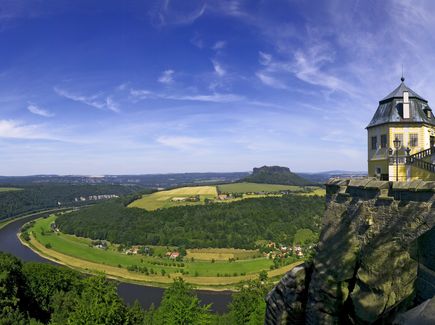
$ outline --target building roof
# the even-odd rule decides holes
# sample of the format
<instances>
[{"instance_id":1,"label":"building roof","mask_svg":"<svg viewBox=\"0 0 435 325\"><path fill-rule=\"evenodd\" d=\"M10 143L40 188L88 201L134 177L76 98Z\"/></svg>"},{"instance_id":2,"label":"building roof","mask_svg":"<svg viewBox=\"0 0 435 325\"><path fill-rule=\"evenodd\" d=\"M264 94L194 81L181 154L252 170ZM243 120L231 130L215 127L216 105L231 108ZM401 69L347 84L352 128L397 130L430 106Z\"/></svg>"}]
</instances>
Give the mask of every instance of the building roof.
<instances>
[{"instance_id":1,"label":"building roof","mask_svg":"<svg viewBox=\"0 0 435 325\"><path fill-rule=\"evenodd\" d=\"M402 76L401 80L401 84L389 94L380 101L380 103L390 100L394 98L401 98L403 97L403 93L404 91L408 91L409 95L410 98L414 98L418 99L427 103L427 100L423 98L407 86L404 82L405 79Z\"/></svg>"},{"instance_id":2,"label":"building roof","mask_svg":"<svg viewBox=\"0 0 435 325\"><path fill-rule=\"evenodd\" d=\"M401 78L401 83L398 87L380 101L379 100L379 105L374 115L367 128L387 123L425 123L435 126L435 119L431 109L428 104L428 101L423 98L403 83L405 78ZM409 96L410 117L405 119L403 116L403 92L408 90ZM430 110L430 117L426 114L427 110Z\"/></svg>"}]
</instances>

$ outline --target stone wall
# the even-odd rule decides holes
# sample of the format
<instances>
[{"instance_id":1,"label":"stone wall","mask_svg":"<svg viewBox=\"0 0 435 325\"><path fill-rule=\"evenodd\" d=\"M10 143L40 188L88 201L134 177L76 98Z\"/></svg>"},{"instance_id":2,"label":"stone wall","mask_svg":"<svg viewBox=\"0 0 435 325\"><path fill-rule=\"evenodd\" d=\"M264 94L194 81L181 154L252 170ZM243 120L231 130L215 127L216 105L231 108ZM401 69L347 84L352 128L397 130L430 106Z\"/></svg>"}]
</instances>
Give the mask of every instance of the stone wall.
<instances>
[{"instance_id":1,"label":"stone wall","mask_svg":"<svg viewBox=\"0 0 435 325\"><path fill-rule=\"evenodd\" d=\"M415 300L415 296L425 299L435 293L435 288L427 284L433 285L435 277L434 252L435 239L431 230L435 225L435 182L414 181L410 182L395 182L381 181L371 178L364 179L332 179L326 185L326 208L320 240L314 260L304 267L305 278L298 290L287 284L286 278L292 278L291 271L269 295L266 324L327 324L348 323L367 324L382 320L387 320L399 311L410 307ZM296 312L293 306L301 306L302 310Z\"/></svg>"}]
</instances>

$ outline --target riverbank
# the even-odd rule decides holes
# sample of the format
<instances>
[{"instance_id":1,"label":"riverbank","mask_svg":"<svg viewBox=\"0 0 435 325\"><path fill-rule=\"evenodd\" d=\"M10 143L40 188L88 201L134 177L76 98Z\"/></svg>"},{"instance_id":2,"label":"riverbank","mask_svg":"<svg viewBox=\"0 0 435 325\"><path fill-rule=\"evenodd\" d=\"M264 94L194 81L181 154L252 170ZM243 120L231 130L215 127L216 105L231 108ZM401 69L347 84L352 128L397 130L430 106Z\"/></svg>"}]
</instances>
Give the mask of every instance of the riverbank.
<instances>
[{"instance_id":1,"label":"riverbank","mask_svg":"<svg viewBox=\"0 0 435 325\"><path fill-rule=\"evenodd\" d=\"M22 245L18 239L17 235L22 225L31 220L37 218L33 213L29 213L33 216L26 218L15 219L7 225L0 229L0 250L13 255L19 258L24 262L30 262L47 263L62 266L58 263L40 256L26 246ZM120 296L127 304L131 305L138 300L143 308L148 309L152 305L158 307L164 293L164 288L147 285L142 283L140 284L125 282L113 280L117 282L117 289ZM212 311L218 313L223 313L228 311L228 305L231 301L231 291L219 291L195 290L203 305L212 304Z\"/></svg>"},{"instance_id":2,"label":"riverbank","mask_svg":"<svg viewBox=\"0 0 435 325\"><path fill-rule=\"evenodd\" d=\"M177 277L181 277L187 282L195 286L199 289L219 291L235 290L241 282L258 278L259 272L267 269L268 278L278 278L295 266L304 261L300 260L273 270L269 270L270 261L266 258L235 261L231 263L222 261L210 262L201 261L171 262L167 259L144 257L139 255L129 256L109 250L105 250L94 248L90 245L90 240L52 231L49 226L54 220L53 216L42 220L38 219L30 232L28 242L19 237L22 244L27 246L40 256L56 263L64 265L88 274L104 273L107 277L125 282L145 285L149 286L166 287ZM143 269L147 269L147 274L129 271L127 267L137 265ZM245 270L247 274L232 276L231 272ZM221 271L223 276L216 276L216 272ZM224 276L224 272L231 274Z\"/></svg>"},{"instance_id":3,"label":"riverbank","mask_svg":"<svg viewBox=\"0 0 435 325\"><path fill-rule=\"evenodd\" d=\"M53 208L55 209L51 209L45 210L32 212L28 214L23 214L0 221L0 229L1 229L13 222L24 219L29 218L33 216L37 216L41 214L58 212L62 211L66 211L72 208Z\"/></svg>"}]
</instances>

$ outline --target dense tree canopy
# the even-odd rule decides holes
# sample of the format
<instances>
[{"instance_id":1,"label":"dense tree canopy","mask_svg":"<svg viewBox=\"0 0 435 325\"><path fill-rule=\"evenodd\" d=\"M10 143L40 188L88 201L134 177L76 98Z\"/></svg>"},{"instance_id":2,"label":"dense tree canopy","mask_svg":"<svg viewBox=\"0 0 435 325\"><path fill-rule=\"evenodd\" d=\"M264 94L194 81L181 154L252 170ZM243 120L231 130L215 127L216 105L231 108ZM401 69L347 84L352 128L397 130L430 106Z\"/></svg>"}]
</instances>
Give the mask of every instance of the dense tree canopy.
<instances>
[{"instance_id":1,"label":"dense tree canopy","mask_svg":"<svg viewBox=\"0 0 435 325\"><path fill-rule=\"evenodd\" d=\"M127 306L118 296L115 283L107 280L102 276L85 277L77 272L63 267L39 263L23 263L11 255L0 252L0 324L35 324L51 324L55 325L74 324L152 325L170 325L243 324L260 325L264 323L265 306L264 298L270 287L259 281L251 281L241 287L240 291L233 294L233 301L229 304L229 313L221 315L212 314L210 305L202 304L192 287L181 279L175 279L171 286L165 290L163 298L158 308L152 307L144 311L137 302L131 306Z\"/></svg>"},{"instance_id":2,"label":"dense tree canopy","mask_svg":"<svg viewBox=\"0 0 435 325\"><path fill-rule=\"evenodd\" d=\"M43 184L41 185L24 185L21 190L0 192L0 219L32 211L56 207L58 207L58 201L62 206L83 205L83 204L96 203L88 200L75 202L75 199L82 197L87 198L92 195L97 195L114 194L120 196L135 193L144 189L136 186L106 185L81 185L59 184Z\"/></svg>"},{"instance_id":3,"label":"dense tree canopy","mask_svg":"<svg viewBox=\"0 0 435 325\"><path fill-rule=\"evenodd\" d=\"M107 240L116 243L128 245L140 244L147 245L165 245L186 246L187 248L216 247L255 248L257 240L271 240L284 243L293 241L293 237L298 229L305 228L317 232L324 209L324 198L314 196L310 197L288 195L281 197L271 197L255 199L249 199L231 203L222 203L199 206L187 206L162 209L151 212L136 208L127 208L120 201L103 203L74 212L60 216L56 222L59 228L64 232L94 239Z\"/></svg>"}]
</instances>

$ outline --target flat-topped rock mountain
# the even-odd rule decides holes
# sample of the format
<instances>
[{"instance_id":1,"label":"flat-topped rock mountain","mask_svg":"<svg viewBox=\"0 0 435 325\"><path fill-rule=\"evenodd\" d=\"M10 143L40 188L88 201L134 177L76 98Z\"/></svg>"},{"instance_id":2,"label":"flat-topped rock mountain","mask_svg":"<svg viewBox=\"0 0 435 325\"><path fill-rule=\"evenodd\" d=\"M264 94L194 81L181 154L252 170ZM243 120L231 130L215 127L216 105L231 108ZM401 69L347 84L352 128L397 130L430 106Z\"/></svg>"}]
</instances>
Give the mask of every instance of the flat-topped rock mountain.
<instances>
[{"instance_id":1,"label":"flat-topped rock mountain","mask_svg":"<svg viewBox=\"0 0 435 325\"><path fill-rule=\"evenodd\" d=\"M299 186L310 185L310 181L307 180L290 171L289 167L273 166L263 166L258 168L254 168L252 174L242 179L242 181L246 182L259 183L278 184L289 185L295 185Z\"/></svg>"}]
</instances>

